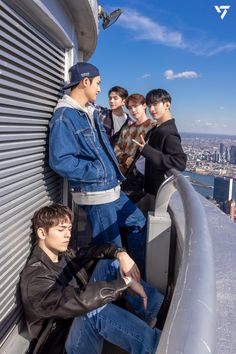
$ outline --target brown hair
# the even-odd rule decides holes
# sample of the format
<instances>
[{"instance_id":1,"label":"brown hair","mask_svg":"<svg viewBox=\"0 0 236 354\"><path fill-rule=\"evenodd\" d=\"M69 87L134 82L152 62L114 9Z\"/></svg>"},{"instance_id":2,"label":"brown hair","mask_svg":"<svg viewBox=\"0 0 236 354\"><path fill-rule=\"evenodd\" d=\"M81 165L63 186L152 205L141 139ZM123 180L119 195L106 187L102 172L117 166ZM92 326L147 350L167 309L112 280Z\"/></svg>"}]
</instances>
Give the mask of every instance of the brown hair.
<instances>
[{"instance_id":1,"label":"brown hair","mask_svg":"<svg viewBox=\"0 0 236 354\"><path fill-rule=\"evenodd\" d=\"M59 204L54 203L54 204L47 206L45 206L36 211L33 216L32 220L33 228L36 234L39 228L43 228L47 233L49 229L50 228L57 225L61 222L66 222L69 220L72 224L73 220L73 214L69 207Z\"/></svg>"},{"instance_id":2,"label":"brown hair","mask_svg":"<svg viewBox=\"0 0 236 354\"><path fill-rule=\"evenodd\" d=\"M131 100L132 101L136 104L139 105L144 105L146 102L145 97L143 95L136 93L135 94L131 94L126 100L126 107L128 110L128 106Z\"/></svg>"}]
</instances>

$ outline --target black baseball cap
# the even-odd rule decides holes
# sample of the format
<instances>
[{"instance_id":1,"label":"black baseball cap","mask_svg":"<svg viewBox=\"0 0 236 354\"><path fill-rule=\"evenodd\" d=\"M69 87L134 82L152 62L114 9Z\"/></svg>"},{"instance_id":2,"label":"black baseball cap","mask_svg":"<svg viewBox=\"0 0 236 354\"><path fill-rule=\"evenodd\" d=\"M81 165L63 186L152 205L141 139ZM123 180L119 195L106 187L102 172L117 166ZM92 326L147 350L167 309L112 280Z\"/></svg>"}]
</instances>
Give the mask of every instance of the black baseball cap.
<instances>
[{"instance_id":1,"label":"black baseball cap","mask_svg":"<svg viewBox=\"0 0 236 354\"><path fill-rule=\"evenodd\" d=\"M100 75L99 72L98 68L93 65L89 63L83 62L81 62L76 64L69 69L70 78L70 82L66 84L63 88L65 90L70 88L76 85L77 84L86 77L91 78L95 77Z\"/></svg>"}]
</instances>

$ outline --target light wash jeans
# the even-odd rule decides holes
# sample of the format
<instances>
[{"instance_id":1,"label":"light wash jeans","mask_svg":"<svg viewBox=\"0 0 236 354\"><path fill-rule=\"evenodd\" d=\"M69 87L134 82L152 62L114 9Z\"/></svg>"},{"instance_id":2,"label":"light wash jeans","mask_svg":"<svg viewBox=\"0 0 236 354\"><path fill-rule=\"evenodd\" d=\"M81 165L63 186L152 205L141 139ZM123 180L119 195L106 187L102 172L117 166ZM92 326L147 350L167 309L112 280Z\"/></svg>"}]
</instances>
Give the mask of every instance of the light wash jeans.
<instances>
[{"instance_id":1,"label":"light wash jeans","mask_svg":"<svg viewBox=\"0 0 236 354\"><path fill-rule=\"evenodd\" d=\"M127 294L126 298L142 319L131 313L111 303L103 306L92 311L83 316L75 318L72 324L66 343L66 350L68 354L99 354L102 352L103 338L133 354L154 354L158 345L161 332L157 329L153 329L148 325L157 314L163 300L163 296L158 291L142 281L144 287L148 297L148 310L145 312L139 297ZM90 280L92 282L103 280L111 280L119 277L119 265L118 261L101 260L98 264L95 269Z\"/></svg>"},{"instance_id":2,"label":"light wash jeans","mask_svg":"<svg viewBox=\"0 0 236 354\"><path fill-rule=\"evenodd\" d=\"M124 192L121 191L120 198L113 202L104 204L94 205L86 205L80 206L86 211L92 232L92 242L96 244L103 244L106 242L110 242L115 244L120 247L122 244L120 233L120 229L121 227L127 230L127 241L129 254L137 264L144 277L146 241L146 219L143 214L130 199L126 196Z\"/></svg>"}]
</instances>

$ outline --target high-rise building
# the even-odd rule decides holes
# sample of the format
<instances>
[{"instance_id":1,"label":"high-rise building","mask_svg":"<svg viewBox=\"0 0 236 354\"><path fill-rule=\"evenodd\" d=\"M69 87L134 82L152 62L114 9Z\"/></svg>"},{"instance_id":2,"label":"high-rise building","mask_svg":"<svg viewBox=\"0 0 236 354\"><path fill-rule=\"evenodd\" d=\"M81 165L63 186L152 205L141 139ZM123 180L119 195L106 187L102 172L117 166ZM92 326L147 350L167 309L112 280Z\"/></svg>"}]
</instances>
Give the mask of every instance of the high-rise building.
<instances>
[{"instance_id":1,"label":"high-rise building","mask_svg":"<svg viewBox=\"0 0 236 354\"><path fill-rule=\"evenodd\" d=\"M229 177L215 177L214 180L214 186L213 197L217 202L218 203L223 203L232 199L233 195L233 178Z\"/></svg>"},{"instance_id":2,"label":"high-rise building","mask_svg":"<svg viewBox=\"0 0 236 354\"><path fill-rule=\"evenodd\" d=\"M219 151L222 158L224 158L226 148L224 144L222 143L220 143Z\"/></svg>"},{"instance_id":3,"label":"high-rise building","mask_svg":"<svg viewBox=\"0 0 236 354\"><path fill-rule=\"evenodd\" d=\"M232 145L230 148L230 162L234 164L236 164L236 146Z\"/></svg>"},{"instance_id":4,"label":"high-rise building","mask_svg":"<svg viewBox=\"0 0 236 354\"><path fill-rule=\"evenodd\" d=\"M220 162L221 160L221 155L219 151L215 151L214 154L214 162Z\"/></svg>"},{"instance_id":5,"label":"high-rise building","mask_svg":"<svg viewBox=\"0 0 236 354\"><path fill-rule=\"evenodd\" d=\"M225 158L226 162L229 162L230 160L230 147L227 147L225 153Z\"/></svg>"}]
</instances>

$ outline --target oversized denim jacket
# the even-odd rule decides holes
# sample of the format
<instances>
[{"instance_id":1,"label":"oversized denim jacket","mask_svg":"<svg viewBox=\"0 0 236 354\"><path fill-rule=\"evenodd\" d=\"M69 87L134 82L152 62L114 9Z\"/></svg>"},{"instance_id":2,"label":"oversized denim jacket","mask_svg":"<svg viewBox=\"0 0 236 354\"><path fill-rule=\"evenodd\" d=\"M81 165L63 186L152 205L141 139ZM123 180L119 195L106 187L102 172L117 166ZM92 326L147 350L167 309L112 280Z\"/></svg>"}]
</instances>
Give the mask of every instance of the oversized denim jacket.
<instances>
[{"instance_id":1,"label":"oversized denim jacket","mask_svg":"<svg viewBox=\"0 0 236 354\"><path fill-rule=\"evenodd\" d=\"M99 118L98 113L94 110L94 118L95 128L92 126L88 116L84 111L68 107L62 107L57 109L54 113L50 123L49 150L49 165L54 171L68 180L70 185L71 191L89 192L102 191L116 187L124 178L119 169L119 166L115 155L106 134L105 129Z\"/></svg>"}]
</instances>

